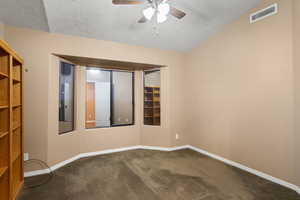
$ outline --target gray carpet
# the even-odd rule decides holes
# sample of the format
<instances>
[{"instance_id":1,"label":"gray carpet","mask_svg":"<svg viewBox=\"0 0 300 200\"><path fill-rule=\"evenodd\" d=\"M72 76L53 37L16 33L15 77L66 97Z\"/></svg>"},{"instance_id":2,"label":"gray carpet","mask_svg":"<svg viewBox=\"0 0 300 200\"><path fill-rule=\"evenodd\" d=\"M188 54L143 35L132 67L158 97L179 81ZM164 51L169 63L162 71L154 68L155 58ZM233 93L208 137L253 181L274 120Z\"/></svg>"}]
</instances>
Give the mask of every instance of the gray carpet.
<instances>
[{"instance_id":1,"label":"gray carpet","mask_svg":"<svg viewBox=\"0 0 300 200\"><path fill-rule=\"evenodd\" d=\"M182 150L170 152L165 152L146 150L134 150L124 152L81 159L55 171L55 175L51 181L45 185L32 189L24 189L17 200L300 200L300 196L295 192L279 185L270 182L233 167L229 166L191 150ZM44 175L25 179L25 186L38 183L47 177Z\"/></svg>"}]
</instances>

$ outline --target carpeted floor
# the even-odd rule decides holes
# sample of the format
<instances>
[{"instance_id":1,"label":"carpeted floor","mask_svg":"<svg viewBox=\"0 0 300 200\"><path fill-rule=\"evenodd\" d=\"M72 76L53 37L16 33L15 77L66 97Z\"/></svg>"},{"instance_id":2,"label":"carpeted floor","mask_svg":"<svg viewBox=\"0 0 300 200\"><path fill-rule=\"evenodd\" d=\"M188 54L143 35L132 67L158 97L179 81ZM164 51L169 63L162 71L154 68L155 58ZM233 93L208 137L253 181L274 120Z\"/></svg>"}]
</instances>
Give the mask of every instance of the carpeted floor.
<instances>
[{"instance_id":1,"label":"carpeted floor","mask_svg":"<svg viewBox=\"0 0 300 200\"><path fill-rule=\"evenodd\" d=\"M300 196L295 192L279 185L275 184L243 171L224 164L223 163L202 155L191 150L182 150L170 152L166 152L146 150L134 150L130 151L81 159L55 171L55 175L51 181L45 185L34 189L24 189L21 194L18 200L300 200ZM46 178L45 175L25 179L25 186L37 183Z\"/></svg>"}]
</instances>

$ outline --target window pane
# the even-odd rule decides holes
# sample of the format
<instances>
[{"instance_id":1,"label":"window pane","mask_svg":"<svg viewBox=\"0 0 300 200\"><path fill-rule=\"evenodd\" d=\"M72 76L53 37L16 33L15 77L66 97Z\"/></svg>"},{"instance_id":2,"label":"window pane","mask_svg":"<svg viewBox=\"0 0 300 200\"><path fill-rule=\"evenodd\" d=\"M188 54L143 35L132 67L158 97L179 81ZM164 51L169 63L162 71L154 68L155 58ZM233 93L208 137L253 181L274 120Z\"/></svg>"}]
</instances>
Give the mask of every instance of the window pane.
<instances>
[{"instance_id":1,"label":"window pane","mask_svg":"<svg viewBox=\"0 0 300 200\"><path fill-rule=\"evenodd\" d=\"M86 128L91 128L106 127L126 125L131 125L134 123L133 108L133 73L131 72L117 71L105 70L97 68L87 67L86 74Z\"/></svg>"},{"instance_id":2,"label":"window pane","mask_svg":"<svg viewBox=\"0 0 300 200\"><path fill-rule=\"evenodd\" d=\"M159 126L160 124L161 117L160 111L161 113L160 104L160 84L161 86L160 79L161 81L160 75L160 71L158 70L154 70L156 71L145 71L144 74L144 124L147 125L155 125Z\"/></svg>"},{"instance_id":3,"label":"window pane","mask_svg":"<svg viewBox=\"0 0 300 200\"><path fill-rule=\"evenodd\" d=\"M113 95L112 117L112 125L126 125L133 124L133 73L129 72L113 71L112 74L113 84L112 97Z\"/></svg>"},{"instance_id":4,"label":"window pane","mask_svg":"<svg viewBox=\"0 0 300 200\"><path fill-rule=\"evenodd\" d=\"M60 66L59 89L59 132L60 134L72 131L74 130L74 65L67 63L61 62Z\"/></svg>"},{"instance_id":5,"label":"window pane","mask_svg":"<svg viewBox=\"0 0 300 200\"><path fill-rule=\"evenodd\" d=\"M111 123L110 124L111 110L111 83L110 85L111 79L111 71L106 71L96 68L88 67L86 73L86 128L105 127L109 127Z\"/></svg>"}]
</instances>

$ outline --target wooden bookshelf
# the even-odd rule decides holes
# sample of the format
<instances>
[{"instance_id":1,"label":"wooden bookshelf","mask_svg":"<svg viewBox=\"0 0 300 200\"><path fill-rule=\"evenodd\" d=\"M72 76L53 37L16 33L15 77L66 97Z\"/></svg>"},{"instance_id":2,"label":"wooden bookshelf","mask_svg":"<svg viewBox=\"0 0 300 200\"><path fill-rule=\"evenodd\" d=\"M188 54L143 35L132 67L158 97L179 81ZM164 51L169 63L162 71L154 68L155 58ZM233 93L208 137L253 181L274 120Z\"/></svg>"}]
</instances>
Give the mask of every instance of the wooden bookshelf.
<instances>
[{"instance_id":1,"label":"wooden bookshelf","mask_svg":"<svg viewBox=\"0 0 300 200\"><path fill-rule=\"evenodd\" d=\"M1 40L0 41L0 195L0 200L15 200L19 192L23 185L24 180L23 173L23 112L22 89L22 75L23 59L17 55L15 51L11 49L7 43Z\"/></svg>"},{"instance_id":2,"label":"wooden bookshelf","mask_svg":"<svg viewBox=\"0 0 300 200\"><path fill-rule=\"evenodd\" d=\"M151 125L160 126L160 87L144 87L144 124L147 125Z\"/></svg>"}]
</instances>

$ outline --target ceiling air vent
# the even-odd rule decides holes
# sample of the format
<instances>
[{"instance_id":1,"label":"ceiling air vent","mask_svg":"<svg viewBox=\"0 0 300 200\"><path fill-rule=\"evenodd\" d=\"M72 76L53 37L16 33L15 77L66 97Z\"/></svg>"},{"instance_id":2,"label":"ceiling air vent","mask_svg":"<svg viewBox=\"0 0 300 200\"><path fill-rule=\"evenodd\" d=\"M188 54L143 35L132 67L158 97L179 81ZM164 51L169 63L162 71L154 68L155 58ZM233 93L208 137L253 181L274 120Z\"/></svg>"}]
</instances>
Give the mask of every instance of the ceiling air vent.
<instances>
[{"instance_id":1,"label":"ceiling air vent","mask_svg":"<svg viewBox=\"0 0 300 200\"><path fill-rule=\"evenodd\" d=\"M257 12L250 15L250 23L253 23L263 19L270 16L275 15L278 11L278 4L276 3L268 7Z\"/></svg>"}]
</instances>

